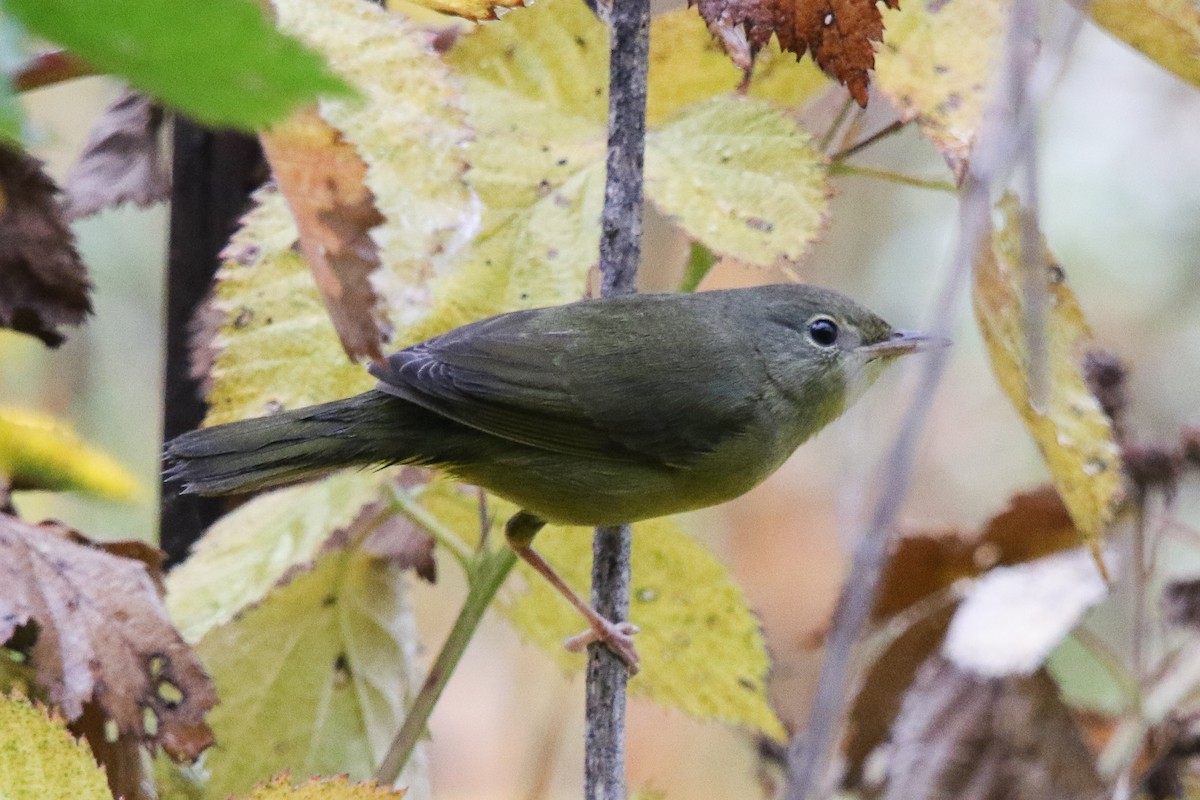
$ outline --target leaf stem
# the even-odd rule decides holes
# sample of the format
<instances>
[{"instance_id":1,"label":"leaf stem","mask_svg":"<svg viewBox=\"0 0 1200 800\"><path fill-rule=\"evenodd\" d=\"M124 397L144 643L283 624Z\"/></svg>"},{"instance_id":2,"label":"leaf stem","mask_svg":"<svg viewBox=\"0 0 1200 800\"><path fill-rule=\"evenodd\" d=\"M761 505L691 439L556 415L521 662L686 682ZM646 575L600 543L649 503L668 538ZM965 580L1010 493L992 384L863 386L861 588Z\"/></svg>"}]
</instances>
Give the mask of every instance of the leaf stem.
<instances>
[{"instance_id":1,"label":"leaf stem","mask_svg":"<svg viewBox=\"0 0 1200 800\"><path fill-rule=\"evenodd\" d=\"M12 77L12 85L15 91L23 92L48 86L78 78L100 74L100 71L65 50L56 50L37 55L20 67Z\"/></svg>"},{"instance_id":2,"label":"leaf stem","mask_svg":"<svg viewBox=\"0 0 1200 800\"><path fill-rule=\"evenodd\" d=\"M871 146L879 141L900 131L908 124L906 121L896 120L873 134L846 148L830 156L829 160L834 163L843 161Z\"/></svg>"},{"instance_id":3,"label":"leaf stem","mask_svg":"<svg viewBox=\"0 0 1200 800\"><path fill-rule=\"evenodd\" d=\"M950 193L957 193L957 188L951 182L940 180L923 179L883 170L837 162L832 162L829 167L829 174L835 176L852 176L874 178L900 184Z\"/></svg>"},{"instance_id":4,"label":"leaf stem","mask_svg":"<svg viewBox=\"0 0 1200 800\"><path fill-rule=\"evenodd\" d=\"M506 546L491 550L482 550L472 555L466 566L470 587L464 604L449 634L375 775L375 779L382 784L393 785L426 729L429 717L474 634L483 615L518 559L512 549Z\"/></svg>"}]
</instances>

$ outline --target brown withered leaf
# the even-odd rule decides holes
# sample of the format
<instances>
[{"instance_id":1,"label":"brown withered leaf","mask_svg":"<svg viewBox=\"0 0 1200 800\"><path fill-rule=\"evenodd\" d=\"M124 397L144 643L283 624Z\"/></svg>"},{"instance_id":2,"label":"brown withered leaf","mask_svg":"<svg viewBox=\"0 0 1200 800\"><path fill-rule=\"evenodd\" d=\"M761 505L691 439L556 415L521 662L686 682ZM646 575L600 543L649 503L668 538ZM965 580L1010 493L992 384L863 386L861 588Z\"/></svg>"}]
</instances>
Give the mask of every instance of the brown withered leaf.
<instances>
[{"instance_id":1,"label":"brown withered leaf","mask_svg":"<svg viewBox=\"0 0 1200 800\"><path fill-rule=\"evenodd\" d=\"M362 506L350 523L333 531L321 547L321 552L347 548L361 542L362 549L404 569L411 569L420 577L430 583L436 583L435 541L429 533L404 515L396 513L391 503L385 498L379 498ZM427 482L429 473L418 468L403 468L396 474L395 485L407 488Z\"/></svg>"},{"instance_id":2,"label":"brown withered leaf","mask_svg":"<svg viewBox=\"0 0 1200 800\"><path fill-rule=\"evenodd\" d=\"M939 655L926 661L903 702L894 727L883 800L1019 800L1050 797L1059 800L1092 800L1105 796L1091 756L1051 677L1043 668L1030 675L987 679L962 672Z\"/></svg>"},{"instance_id":3,"label":"brown withered leaf","mask_svg":"<svg viewBox=\"0 0 1200 800\"><path fill-rule=\"evenodd\" d=\"M57 347L64 339L57 326L80 324L91 311L90 293L91 285L58 201L59 188L43 171L41 162L22 152L0 146L0 326L35 336L51 347Z\"/></svg>"},{"instance_id":4,"label":"brown withered leaf","mask_svg":"<svg viewBox=\"0 0 1200 800\"><path fill-rule=\"evenodd\" d=\"M0 515L0 642L8 642L18 630L37 637L27 649L38 683L71 721L81 718L86 703L93 702L115 723L120 734L131 735L150 747L161 746L175 759L193 759L213 741L204 714L216 704L216 694L200 662L170 622L154 580L143 561L115 556L56 524L34 525L7 515Z\"/></svg>"},{"instance_id":5,"label":"brown withered leaf","mask_svg":"<svg viewBox=\"0 0 1200 800\"><path fill-rule=\"evenodd\" d=\"M315 107L295 112L287 121L260 135L266 156L299 229L301 249L310 267L343 347L351 359L382 359L381 343L390 337L391 330L371 281L371 274L381 265L377 247L368 231L386 220L375 205L375 197L364 181L368 169L354 145L344 139L340 132L320 117Z\"/></svg>"},{"instance_id":6,"label":"brown withered leaf","mask_svg":"<svg viewBox=\"0 0 1200 800\"><path fill-rule=\"evenodd\" d=\"M996 567L1023 563L1078 546L1078 536L1059 494L1049 485L1014 496L1005 510L993 517L977 535L965 536L953 531L914 534L903 537L895 545L885 570L872 617L877 626L964 578L974 578ZM843 746L846 763L844 782L848 788L857 788L862 783L866 758L884 742L904 696L922 663L940 647L959 601L947 596L945 604L928 610L928 614L914 621L888 645L867 670L848 717L849 723Z\"/></svg>"},{"instance_id":7,"label":"brown withered leaf","mask_svg":"<svg viewBox=\"0 0 1200 800\"><path fill-rule=\"evenodd\" d=\"M436 583L437 578L436 563L434 557L435 541L426 531L420 528L408 518L397 514L392 514L380 523L363 542L363 547L381 558L396 564L402 568L413 569L418 576L430 583Z\"/></svg>"},{"instance_id":8,"label":"brown withered leaf","mask_svg":"<svg viewBox=\"0 0 1200 800\"><path fill-rule=\"evenodd\" d=\"M164 110L147 96L127 88L108 107L94 126L82 153L66 178L66 215L69 221L89 216L107 207L116 207L129 201L143 208L170 197L170 178L163 160L159 134L164 120Z\"/></svg>"},{"instance_id":9,"label":"brown withered leaf","mask_svg":"<svg viewBox=\"0 0 1200 800\"><path fill-rule=\"evenodd\" d=\"M102 765L113 797L123 800L157 800L157 795L152 790L153 782L146 769L147 764L142 757L141 743L135 734L123 734L110 741L105 729L107 718L102 709L94 702L84 703L82 715L68 726L74 735L86 738L96 761Z\"/></svg>"},{"instance_id":10,"label":"brown withered leaf","mask_svg":"<svg viewBox=\"0 0 1200 800\"><path fill-rule=\"evenodd\" d=\"M810 50L815 61L826 73L846 86L853 98L862 108L867 105L869 80L868 71L875 66L874 42L883 41L883 20L876 0L693 0L710 30L740 69L748 70L755 55L775 34L782 49L796 54L798 58ZM888 7L899 8L899 0L883 0Z\"/></svg>"},{"instance_id":11,"label":"brown withered leaf","mask_svg":"<svg viewBox=\"0 0 1200 800\"><path fill-rule=\"evenodd\" d=\"M1200 628L1200 579L1190 578L1170 582L1164 588L1161 602L1165 616L1172 624L1196 628Z\"/></svg>"},{"instance_id":12,"label":"brown withered leaf","mask_svg":"<svg viewBox=\"0 0 1200 800\"><path fill-rule=\"evenodd\" d=\"M889 644L864 673L860 688L851 705L842 747L846 765L842 784L848 789L859 789L864 779L864 765L873 751L887 740L891 726L900 709L902 699L913 682L919 668L940 646L956 607L956 603L950 603L915 622Z\"/></svg>"},{"instance_id":13,"label":"brown withered leaf","mask_svg":"<svg viewBox=\"0 0 1200 800\"><path fill-rule=\"evenodd\" d=\"M909 535L899 540L885 569L874 611L876 622L888 618L926 597L949 586L959 579L976 576L995 566L1019 564L1078 545L1079 538L1066 507L1052 486L1045 486L1012 497L1008 508L988 522L981 535L965 538L953 532Z\"/></svg>"}]
</instances>

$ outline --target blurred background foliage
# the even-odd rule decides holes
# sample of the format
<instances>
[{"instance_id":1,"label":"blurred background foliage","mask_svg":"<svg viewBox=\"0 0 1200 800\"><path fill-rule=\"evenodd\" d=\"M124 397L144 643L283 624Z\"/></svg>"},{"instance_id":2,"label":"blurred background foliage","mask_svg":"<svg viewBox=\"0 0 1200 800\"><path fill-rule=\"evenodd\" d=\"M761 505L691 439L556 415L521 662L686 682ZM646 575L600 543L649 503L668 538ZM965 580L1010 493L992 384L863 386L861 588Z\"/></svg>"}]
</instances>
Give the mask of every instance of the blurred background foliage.
<instances>
[{"instance_id":1,"label":"blurred background foliage","mask_svg":"<svg viewBox=\"0 0 1200 800\"><path fill-rule=\"evenodd\" d=\"M1101 344L1131 366L1129 420L1135 435L1152 441L1174 438L1182 425L1200 423L1200 136L1200 93L1090 25L1084 30L1041 119L1042 215L1047 240L1064 267ZM20 493L15 502L28 520L54 516L100 539L156 537L167 209L107 211L76 224L79 246L95 282L95 316L55 352L32 339L0 330L0 403L32 406L71 420L85 439L111 452L145 484L144 499L129 506L63 494ZM785 723L801 723L821 653L811 643L828 621L879 452L887 445L916 371L911 364L892 370L847 418L818 437L764 485L732 504L696 515L686 523L730 565L763 621L777 665L771 689ZM439 798L561 797L578 787L582 758L582 691L557 677L555 666L503 625L485 624L433 718L433 779ZM958 307L954 353L922 446L903 525L909 530L975 529L1016 491L1045 481L1043 464L1014 411L996 386L965 300ZM957 217L954 195L855 177L838 177L829 230L796 272L803 280L844 290L904 328L925 326L944 274ZM631 787L654 786L674 797L746 796L755 779L755 743L734 732L635 702L630 711L629 774ZM91 78L22 95L37 137L33 150L60 179L81 148L91 122L120 88L109 79ZM937 153L910 128L870 148L854 162L922 177L943 178L946 170ZM677 277L686 249L662 221L650 219L646 287L668 288ZM418 589L423 641L439 642L454 613L456 570L446 569L443 587ZM1114 696L1101 671L1081 667L1079 648L1064 647L1056 662L1069 694L1101 705ZM1165 543L1163 577L1200 573L1200 543L1182 538ZM787 277L721 264L704 286L764 283ZM1096 630L1119 630L1118 603L1108 603L1088 623ZM1200 528L1200 507L1185 493L1177 518ZM863 130L888 117L876 98Z\"/></svg>"}]
</instances>

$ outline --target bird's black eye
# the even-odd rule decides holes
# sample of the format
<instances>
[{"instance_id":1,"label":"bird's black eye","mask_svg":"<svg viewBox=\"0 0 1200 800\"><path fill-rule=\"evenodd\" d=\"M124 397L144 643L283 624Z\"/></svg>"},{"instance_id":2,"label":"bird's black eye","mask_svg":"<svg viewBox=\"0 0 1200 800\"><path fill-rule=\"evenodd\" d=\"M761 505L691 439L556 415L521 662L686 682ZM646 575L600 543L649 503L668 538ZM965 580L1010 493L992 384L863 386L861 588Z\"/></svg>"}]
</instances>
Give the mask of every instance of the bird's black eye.
<instances>
[{"instance_id":1,"label":"bird's black eye","mask_svg":"<svg viewBox=\"0 0 1200 800\"><path fill-rule=\"evenodd\" d=\"M820 317L809 321L807 328L808 336L812 342L821 347L831 347L836 343L839 332L838 325L833 320L826 317Z\"/></svg>"}]
</instances>

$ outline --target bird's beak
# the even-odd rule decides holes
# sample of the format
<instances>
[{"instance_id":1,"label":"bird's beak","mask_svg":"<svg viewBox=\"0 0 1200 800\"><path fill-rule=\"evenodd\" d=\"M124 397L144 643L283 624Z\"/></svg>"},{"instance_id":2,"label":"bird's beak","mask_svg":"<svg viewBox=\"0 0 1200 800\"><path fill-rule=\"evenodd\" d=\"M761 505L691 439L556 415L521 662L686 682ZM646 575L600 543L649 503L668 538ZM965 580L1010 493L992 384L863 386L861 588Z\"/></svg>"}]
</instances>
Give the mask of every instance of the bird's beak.
<instances>
[{"instance_id":1,"label":"bird's beak","mask_svg":"<svg viewBox=\"0 0 1200 800\"><path fill-rule=\"evenodd\" d=\"M859 347L858 351L870 360L882 358L892 358L911 353L930 350L949 346L951 341L945 338L914 331L896 330L889 339Z\"/></svg>"}]
</instances>

